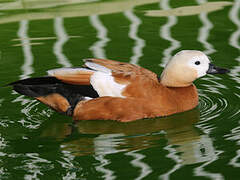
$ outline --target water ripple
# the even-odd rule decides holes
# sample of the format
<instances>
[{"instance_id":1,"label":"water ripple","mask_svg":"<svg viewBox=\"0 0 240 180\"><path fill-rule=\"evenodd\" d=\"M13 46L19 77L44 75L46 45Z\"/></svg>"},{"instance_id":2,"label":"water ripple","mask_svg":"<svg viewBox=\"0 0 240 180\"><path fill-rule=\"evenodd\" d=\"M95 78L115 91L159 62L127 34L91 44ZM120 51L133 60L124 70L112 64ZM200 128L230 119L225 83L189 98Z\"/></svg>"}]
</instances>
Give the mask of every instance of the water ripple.
<instances>
[{"instance_id":1,"label":"water ripple","mask_svg":"<svg viewBox=\"0 0 240 180\"><path fill-rule=\"evenodd\" d=\"M228 100L222 97L212 96L210 96L206 94L201 94L200 97L199 105L201 112L201 116L204 121L208 120L207 121L217 117L221 115L221 112L226 110L228 106Z\"/></svg>"},{"instance_id":2,"label":"water ripple","mask_svg":"<svg viewBox=\"0 0 240 180\"><path fill-rule=\"evenodd\" d=\"M200 117L201 121L197 124L197 127L199 127L207 133L213 129L216 128L214 124L209 122L211 121L209 120L215 120L219 121L229 119L231 119L231 121L234 121L235 117L237 117L240 112L238 103L237 99L239 99L239 98L234 92L232 89L230 94L229 92L230 90L226 87L220 88L222 87L216 87L212 86L211 89L200 89L199 96L199 101Z\"/></svg>"},{"instance_id":3,"label":"water ripple","mask_svg":"<svg viewBox=\"0 0 240 180\"><path fill-rule=\"evenodd\" d=\"M23 118L17 122L21 123L20 124L26 128L33 129L37 129L41 124L42 120L50 117L52 111L48 108L46 107L45 109L41 110L40 111L38 107L39 103L37 100L33 100L31 101L26 103L24 107L23 107L21 111L25 116L27 118Z\"/></svg>"}]
</instances>

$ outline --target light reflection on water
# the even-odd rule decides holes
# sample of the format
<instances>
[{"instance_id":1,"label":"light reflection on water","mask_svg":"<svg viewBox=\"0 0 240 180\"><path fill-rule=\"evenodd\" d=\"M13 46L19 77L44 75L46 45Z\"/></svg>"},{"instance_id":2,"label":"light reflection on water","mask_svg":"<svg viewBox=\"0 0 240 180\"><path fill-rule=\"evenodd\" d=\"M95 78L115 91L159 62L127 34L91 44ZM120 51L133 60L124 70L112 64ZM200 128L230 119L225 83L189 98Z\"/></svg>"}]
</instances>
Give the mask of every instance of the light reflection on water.
<instances>
[{"instance_id":1,"label":"light reflection on water","mask_svg":"<svg viewBox=\"0 0 240 180\"><path fill-rule=\"evenodd\" d=\"M18 33L17 33L19 38L21 39L21 43L23 50L24 57L24 61L25 61L21 68L23 72L23 73L20 77L20 79L28 78L30 77L29 75L33 73L33 69L32 65L34 60L33 55L31 51L31 46L30 41L27 34L28 30L29 21L27 20L23 20L21 21L20 21Z\"/></svg>"},{"instance_id":2,"label":"light reflection on water","mask_svg":"<svg viewBox=\"0 0 240 180\"><path fill-rule=\"evenodd\" d=\"M58 64L62 65L64 67L72 67L72 65L67 58L63 53L63 47L66 41L67 42L69 40L69 36L67 35L64 27L63 20L61 17L58 17L54 19L54 29L56 34L57 40L55 44L54 45L53 49L54 53L56 56L58 60Z\"/></svg>"},{"instance_id":3,"label":"light reflection on water","mask_svg":"<svg viewBox=\"0 0 240 180\"><path fill-rule=\"evenodd\" d=\"M132 50L133 56L130 58L129 63L136 64L138 64L139 59L143 56L143 55L142 51L145 45L145 40L138 36L139 27L142 23L140 19L140 18L137 17L132 10L128 10L130 11L125 11L124 14L130 21L131 23L129 28L129 32L128 35L130 39L133 39L135 44Z\"/></svg>"},{"instance_id":4,"label":"light reflection on water","mask_svg":"<svg viewBox=\"0 0 240 180\"><path fill-rule=\"evenodd\" d=\"M161 25L160 32L160 37L164 39L165 39L171 43L170 47L165 49L163 52L163 56L164 55L162 59L162 64L161 62L160 66L164 67L167 63L169 59L173 56L173 51L179 48L180 48L181 44L178 40L174 39L171 34L171 28L175 26L177 23L177 16L169 16L168 15L167 20L168 18L167 23L162 26ZM169 6L169 0L161 0L159 6L164 10L168 10L172 7Z\"/></svg>"},{"instance_id":5,"label":"light reflection on water","mask_svg":"<svg viewBox=\"0 0 240 180\"><path fill-rule=\"evenodd\" d=\"M202 24L203 24L201 28L200 27L199 32L198 41L201 42L206 50L202 51L206 54L209 55L215 52L216 51L213 46L212 44L207 41L209 37L209 34L212 28L213 28L213 24L212 23L209 19L208 17L208 13L204 12L202 12L201 14L200 12L199 18ZM206 0L197 0L198 4L201 4L206 3Z\"/></svg>"},{"instance_id":6,"label":"light reflection on water","mask_svg":"<svg viewBox=\"0 0 240 180\"><path fill-rule=\"evenodd\" d=\"M26 130L31 130L31 133L19 133L18 145L4 134L0 134L0 155L5 156L7 160L13 158L21 164L11 168L25 171L24 179L38 179L49 170L65 171L60 174L62 179L75 179L80 177L87 178L93 171L98 179L113 179L120 178L126 173L134 179L152 178L171 179L171 177L185 170L194 176L205 177L212 179L225 179L226 172L208 170L208 166L218 163L225 151L226 147L220 147L215 144L222 144L221 135L225 141L232 141L235 149L240 145L239 120L239 90L237 86L240 82L239 77L239 52L232 62L221 62L231 68L231 73L227 76L208 76L197 82L199 89L200 102L198 108L188 112L167 118L143 120L130 123L102 122L97 121L89 122L79 122L73 127L72 123L59 121L63 116L57 115L47 108L40 105L37 101L12 93L14 99L9 102L21 107L17 112L23 115L19 119L6 122L7 116L1 113L1 128L7 128L11 124L17 123ZM110 1L99 3L94 1L81 5L75 4L74 8L60 7L58 13L52 13L48 10L39 14L32 12L11 17L0 17L0 23L9 22L18 22L19 24L14 41L18 38L22 44L12 45L21 49L23 56L23 61L20 70L20 79L30 77L35 71L34 63L42 58L34 56L33 45L45 46L45 40L52 40L52 52L56 59L56 63L63 67L69 67L73 64L81 64L80 59L75 63L71 58L71 53L77 53L73 51L67 53L65 48L74 36L68 33L70 29L64 24L72 17L87 17L88 22L95 31L95 41L89 46L84 46L85 50L89 49L92 57L101 58L108 58L108 53L112 50L110 45L114 43L114 38L110 38L110 34L116 34L108 28L111 23L112 19L106 19L114 13L126 18L129 24L127 33L128 39L134 42L133 46L129 48L129 62L137 64L144 62L151 63L150 56L162 56L160 61L154 64L163 67L174 53L181 49L183 45L192 41L198 42L203 51L210 56L214 56L224 50L224 46L220 50L219 45L210 39L218 29L212 12L231 5L231 2L216 2L214 7L205 0L196 0L196 12L183 7L181 12L173 8L173 1L169 0L133 1ZM156 29L150 31L158 31L157 35L163 50L157 54L148 54L147 50L154 49L147 37L153 34L144 31L145 22L150 21L145 19L152 11L146 11L144 17L141 11L133 9L138 6L151 5L152 2L160 9L155 16L160 20L165 16L164 23ZM227 35L229 44L238 53L240 49L239 43L240 29L239 16L240 2L236 0L233 6L229 8L229 21L235 25ZM186 38L186 42L181 40L181 32L184 28L179 27L179 23L183 21L181 15L196 15L199 21L196 29L197 36L193 41ZM52 19L55 37L46 36L41 38L31 36L31 23L40 19ZM233 154L228 156L228 164L235 168L240 167L239 163L240 151L236 150ZM47 156L44 148L49 149L51 153L56 155L55 159ZM10 176L6 164L0 171L7 176ZM226 122L230 124L227 130L219 125ZM27 150L17 151L23 146L30 146ZM41 40L41 43L36 44L32 41L36 39ZM85 44L78 35L79 39L79 45ZM6 103L6 99L2 99L0 104ZM49 5L49 8L59 6L57 5ZM25 158L17 160L20 155ZM84 7L88 10L79 11ZM5 55L0 52L0 58ZM204 10L208 4L210 8ZM219 61L213 58L214 63ZM126 165L128 172L124 171ZM2 159L0 163L5 165ZM191 49L196 48L189 45ZM219 163L219 166L226 165ZM50 118L52 122L48 122ZM57 168L60 164L61 168Z\"/></svg>"},{"instance_id":7,"label":"light reflection on water","mask_svg":"<svg viewBox=\"0 0 240 180\"><path fill-rule=\"evenodd\" d=\"M239 40L240 38L240 22L239 13L240 5L240 1L235 0L235 4L234 5L229 13L229 19L237 26L236 31L234 31L231 35L229 39L229 44L235 48L239 50L240 50ZM240 56L239 56L234 59L238 61L238 66L233 67L233 69L231 71L232 78L239 83L240 83L239 73L240 71Z\"/></svg>"},{"instance_id":8,"label":"light reflection on water","mask_svg":"<svg viewBox=\"0 0 240 180\"><path fill-rule=\"evenodd\" d=\"M92 51L93 57L100 58L106 58L104 47L105 47L107 42L110 40L107 36L107 30L101 22L98 15L93 15L89 17L90 22L94 28L95 28L97 32L97 36L96 36L99 40L92 45L89 49Z\"/></svg>"},{"instance_id":9,"label":"light reflection on water","mask_svg":"<svg viewBox=\"0 0 240 180\"><path fill-rule=\"evenodd\" d=\"M134 179L140 180L138 179L142 179L152 172L153 172L153 171L150 166L145 163L142 160L147 157L143 154L137 152L139 151L130 151L126 153L125 154L125 155L133 157L133 160L129 162L131 163L133 167L139 168L140 170L139 176L136 178Z\"/></svg>"}]
</instances>

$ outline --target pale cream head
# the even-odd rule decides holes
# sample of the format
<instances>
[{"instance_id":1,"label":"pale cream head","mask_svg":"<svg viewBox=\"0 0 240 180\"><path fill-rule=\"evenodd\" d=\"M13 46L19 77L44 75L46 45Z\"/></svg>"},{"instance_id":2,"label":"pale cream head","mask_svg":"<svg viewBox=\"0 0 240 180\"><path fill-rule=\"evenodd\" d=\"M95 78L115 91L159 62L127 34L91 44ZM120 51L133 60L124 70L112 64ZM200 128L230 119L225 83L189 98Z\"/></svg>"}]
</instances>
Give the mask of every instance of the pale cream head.
<instances>
[{"instance_id":1,"label":"pale cream head","mask_svg":"<svg viewBox=\"0 0 240 180\"><path fill-rule=\"evenodd\" d=\"M206 55L203 52L194 50L184 50L179 52L175 55L172 58L169 62L164 69L163 73L162 71L160 82L164 85L170 87L185 87L191 85L193 81L200 77L205 76L209 68L209 65L210 61Z\"/></svg>"}]
</instances>

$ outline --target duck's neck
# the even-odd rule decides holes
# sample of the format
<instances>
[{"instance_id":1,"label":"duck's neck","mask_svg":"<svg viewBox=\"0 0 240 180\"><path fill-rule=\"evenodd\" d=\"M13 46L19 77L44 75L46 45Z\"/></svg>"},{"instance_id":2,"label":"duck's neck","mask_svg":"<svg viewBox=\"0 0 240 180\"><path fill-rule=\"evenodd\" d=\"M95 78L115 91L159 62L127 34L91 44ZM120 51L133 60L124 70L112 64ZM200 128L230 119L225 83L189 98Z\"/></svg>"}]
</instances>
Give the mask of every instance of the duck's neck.
<instances>
[{"instance_id":1,"label":"duck's neck","mask_svg":"<svg viewBox=\"0 0 240 180\"><path fill-rule=\"evenodd\" d=\"M185 75L180 75L176 76L176 72L174 73L171 72L173 71L163 71L163 72L160 77L159 80L159 82L163 85L167 87L184 87L191 86L193 84L191 80L193 79L188 78L188 73L184 74Z\"/></svg>"},{"instance_id":2,"label":"duck's neck","mask_svg":"<svg viewBox=\"0 0 240 180\"><path fill-rule=\"evenodd\" d=\"M186 82L180 81L177 79L176 79L169 77L164 76L160 78L159 81L161 84L167 87L187 87L192 85L194 83L190 82Z\"/></svg>"}]
</instances>

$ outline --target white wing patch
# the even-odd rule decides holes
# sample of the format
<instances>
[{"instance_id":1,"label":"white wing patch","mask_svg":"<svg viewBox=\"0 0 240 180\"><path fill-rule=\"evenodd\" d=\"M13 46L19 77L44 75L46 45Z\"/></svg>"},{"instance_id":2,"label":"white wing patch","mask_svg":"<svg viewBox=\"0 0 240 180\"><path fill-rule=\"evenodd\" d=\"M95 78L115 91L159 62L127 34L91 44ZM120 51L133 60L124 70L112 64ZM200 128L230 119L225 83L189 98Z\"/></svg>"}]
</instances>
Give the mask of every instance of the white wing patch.
<instances>
[{"instance_id":1,"label":"white wing patch","mask_svg":"<svg viewBox=\"0 0 240 180\"><path fill-rule=\"evenodd\" d=\"M93 74L90 79L90 82L94 89L96 90L100 97L105 96L120 97L124 98L126 97L122 95L122 93L127 85L128 84L119 84L115 82L113 76L112 78L111 74L108 74L101 72L98 71Z\"/></svg>"},{"instance_id":2,"label":"white wing patch","mask_svg":"<svg viewBox=\"0 0 240 180\"><path fill-rule=\"evenodd\" d=\"M88 62L86 59L85 64L90 69L80 68L60 68L47 71L49 76L56 76L60 75L61 76L81 73L86 72L93 72L93 76L92 74L90 78L90 83L101 98L103 96L108 96L126 98L122 94L125 88L128 84L122 84L116 83L113 76L112 75L112 70L105 67L101 65L91 62ZM86 97L85 96L86 100L90 100L90 98Z\"/></svg>"}]
</instances>

